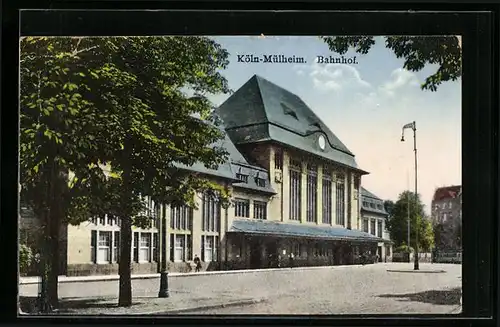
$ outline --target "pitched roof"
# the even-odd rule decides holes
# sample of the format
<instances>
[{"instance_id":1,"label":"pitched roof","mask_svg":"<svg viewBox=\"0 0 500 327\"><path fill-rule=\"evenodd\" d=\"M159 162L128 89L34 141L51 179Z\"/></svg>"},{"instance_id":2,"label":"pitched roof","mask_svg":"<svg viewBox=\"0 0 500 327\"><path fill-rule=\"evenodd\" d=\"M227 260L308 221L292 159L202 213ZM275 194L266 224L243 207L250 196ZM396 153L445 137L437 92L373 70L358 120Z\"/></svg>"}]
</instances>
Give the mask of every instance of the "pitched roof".
<instances>
[{"instance_id":1,"label":"pitched roof","mask_svg":"<svg viewBox=\"0 0 500 327\"><path fill-rule=\"evenodd\" d=\"M229 232L233 232L268 235L293 236L338 240L353 240L375 242L382 241L382 239L368 233L357 230L352 230L344 228L325 226L319 226L303 224L285 223L263 220L241 219L237 219L233 221Z\"/></svg>"},{"instance_id":2,"label":"pitched roof","mask_svg":"<svg viewBox=\"0 0 500 327\"><path fill-rule=\"evenodd\" d=\"M433 201L438 201L446 199L451 199L455 198L461 194L462 189L461 185L456 185L452 186L442 187L436 189L433 197Z\"/></svg>"},{"instance_id":3,"label":"pitched roof","mask_svg":"<svg viewBox=\"0 0 500 327\"><path fill-rule=\"evenodd\" d=\"M383 200L363 187L361 187L361 194L363 197L367 197L378 200L383 201Z\"/></svg>"},{"instance_id":4,"label":"pitched roof","mask_svg":"<svg viewBox=\"0 0 500 327\"><path fill-rule=\"evenodd\" d=\"M388 215L387 210L386 212L383 200L371 192L366 189L362 187L361 188L361 199L362 197L361 205L361 209L365 211L366 211L383 215ZM375 207L370 206L370 204L374 204ZM379 205L383 206L380 208L377 206Z\"/></svg>"},{"instance_id":5,"label":"pitched roof","mask_svg":"<svg viewBox=\"0 0 500 327\"><path fill-rule=\"evenodd\" d=\"M355 169L359 170L353 154L321 120L298 96L259 76L254 75L222 104L217 110L226 127L227 132L235 144L253 143L265 141L275 141L324 158ZM319 148L317 140L322 133L327 141L327 146L324 151Z\"/></svg>"},{"instance_id":6,"label":"pitched roof","mask_svg":"<svg viewBox=\"0 0 500 327\"><path fill-rule=\"evenodd\" d=\"M233 180L233 186L236 187L272 194L276 193L270 183L268 172L264 169L250 164L235 146L228 135L225 131L225 127L222 122L218 122L217 127L223 131L225 135L224 139L214 143L213 145L223 147L228 153L228 159L216 169L207 168L202 163L198 162L189 167L185 165L176 164L181 168L213 176L221 177L227 179ZM238 172L249 176L248 183L239 183L236 175ZM256 179L257 177L265 180L265 186L258 186Z\"/></svg>"}]
</instances>

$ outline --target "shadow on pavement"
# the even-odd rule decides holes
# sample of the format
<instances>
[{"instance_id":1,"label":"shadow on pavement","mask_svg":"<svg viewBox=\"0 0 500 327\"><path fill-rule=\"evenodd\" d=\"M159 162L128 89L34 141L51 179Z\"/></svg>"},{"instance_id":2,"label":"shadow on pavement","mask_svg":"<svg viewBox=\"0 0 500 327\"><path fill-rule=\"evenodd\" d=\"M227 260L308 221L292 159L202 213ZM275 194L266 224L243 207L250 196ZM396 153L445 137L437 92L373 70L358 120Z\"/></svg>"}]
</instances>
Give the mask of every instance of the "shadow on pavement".
<instances>
[{"instance_id":1,"label":"shadow on pavement","mask_svg":"<svg viewBox=\"0 0 500 327\"><path fill-rule=\"evenodd\" d=\"M59 313L68 313L75 309L103 308L118 308L118 301L110 302L103 298L87 298L83 299L79 298L65 298L59 300L59 307L57 311ZM20 297L20 307L22 311L26 314L34 314L38 313L38 297ZM132 306L140 305L143 302L134 302Z\"/></svg>"},{"instance_id":2,"label":"shadow on pavement","mask_svg":"<svg viewBox=\"0 0 500 327\"><path fill-rule=\"evenodd\" d=\"M401 302L405 300L410 301L428 303L438 305L460 305L461 291L461 287L445 290L434 290L421 292L417 293L399 294L386 294L378 295L379 297L388 298L399 298Z\"/></svg>"}]
</instances>

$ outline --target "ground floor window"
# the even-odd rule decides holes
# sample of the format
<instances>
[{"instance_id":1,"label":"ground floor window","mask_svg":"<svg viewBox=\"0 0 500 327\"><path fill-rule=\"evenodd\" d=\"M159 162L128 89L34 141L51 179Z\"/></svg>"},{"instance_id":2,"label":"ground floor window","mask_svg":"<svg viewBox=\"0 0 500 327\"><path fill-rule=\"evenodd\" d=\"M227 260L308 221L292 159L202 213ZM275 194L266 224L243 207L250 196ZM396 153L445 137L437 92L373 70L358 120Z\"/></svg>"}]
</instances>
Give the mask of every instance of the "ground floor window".
<instances>
[{"instance_id":1,"label":"ground floor window","mask_svg":"<svg viewBox=\"0 0 500 327\"><path fill-rule=\"evenodd\" d=\"M151 254L152 246L151 241L152 241L150 233L140 233L140 247L139 262L150 262L151 260Z\"/></svg>"},{"instance_id":2,"label":"ground floor window","mask_svg":"<svg viewBox=\"0 0 500 327\"><path fill-rule=\"evenodd\" d=\"M192 260L192 239L190 234L170 234L170 260L174 262L182 262Z\"/></svg>"},{"instance_id":3,"label":"ground floor window","mask_svg":"<svg viewBox=\"0 0 500 327\"><path fill-rule=\"evenodd\" d=\"M328 253L328 249L326 245L324 244L315 244L314 251L314 256L317 257L326 257Z\"/></svg>"},{"instance_id":4,"label":"ground floor window","mask_svg":"<svg viewBox=\"0 0 500 327\"><path fill-rule=\"evenodd\" d=\"M99 233L98 242L97 263L110 263L111 261L111 232L107 232L100 231Z\"/></svg>"},{"instance_id":5,"label":"ground floor window","mask_svg":"<svg viewBox=\"0 0 500 327\"><path fill-rule=\"evenodd\" d=\"M218 245L218 236L208 235L203 235L202 238L203 256L202 260L206 262L217 261Z\"/></svg>"}]
</instances>

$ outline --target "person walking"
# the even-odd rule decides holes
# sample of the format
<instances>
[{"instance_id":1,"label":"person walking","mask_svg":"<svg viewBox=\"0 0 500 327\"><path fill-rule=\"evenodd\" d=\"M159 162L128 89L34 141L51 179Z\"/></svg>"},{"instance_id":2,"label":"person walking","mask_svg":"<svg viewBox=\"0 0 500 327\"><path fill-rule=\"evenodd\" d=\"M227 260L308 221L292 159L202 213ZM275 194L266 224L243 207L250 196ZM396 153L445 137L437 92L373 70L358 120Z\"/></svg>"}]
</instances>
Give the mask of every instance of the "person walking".
<instances>
[{"instance_id":1,"label":"person walking","mask_svg":"<svg viewBox=\"0 0 500 327\"><path fill-rule=\"evenodd\" d=\"M290 268L293 268L294 264L294 254L291 252L289 256L289 264Z\"/></svg>"},{"instance_id":2,"label":"person walking","mask_svg":"<svg viewBox=\"0 0 500 327\"><path fill-rule=\"evenodd\" d=\"M201 269L201 261L200 259L196 254L193 261L195 265L195 272L199 272Z\"/></svg>"}]
</instances>

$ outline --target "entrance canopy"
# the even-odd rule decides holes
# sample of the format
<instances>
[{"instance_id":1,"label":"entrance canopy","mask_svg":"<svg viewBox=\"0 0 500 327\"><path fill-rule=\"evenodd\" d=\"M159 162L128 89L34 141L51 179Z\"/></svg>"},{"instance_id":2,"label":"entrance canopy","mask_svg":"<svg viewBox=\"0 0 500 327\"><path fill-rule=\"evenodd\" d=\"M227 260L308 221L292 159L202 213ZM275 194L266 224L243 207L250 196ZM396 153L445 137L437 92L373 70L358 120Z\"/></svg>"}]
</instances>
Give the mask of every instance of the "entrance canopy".
<instances>
[{"instance_id":1,"label":"entrance canopy","mask_svg":"<svg viewBox=\"0 0 500 327\"><path fill-rule=\"evenodd\" d=\"M256 234L260 235L298 237L329 239L330 240L346 240L370 242L382 242L383 239L367 233L357 230L352 230L341 228L326 226L318 226L295 223L285 223L261 220L234 220L228 232L237 233Z\"/></svg>"}]
</instances>

